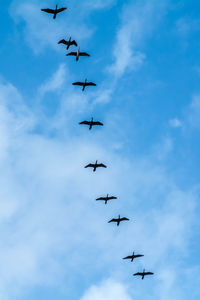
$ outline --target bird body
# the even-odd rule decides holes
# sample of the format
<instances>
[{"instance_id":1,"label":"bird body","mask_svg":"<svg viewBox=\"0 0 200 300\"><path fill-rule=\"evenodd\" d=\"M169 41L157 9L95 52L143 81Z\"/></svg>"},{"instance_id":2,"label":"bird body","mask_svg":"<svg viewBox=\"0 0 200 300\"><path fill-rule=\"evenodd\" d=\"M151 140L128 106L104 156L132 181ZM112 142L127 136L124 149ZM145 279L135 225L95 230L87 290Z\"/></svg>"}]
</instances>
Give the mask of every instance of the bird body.
<instances>
[{"instance_id":1,"label":"bird body","mask_svg":"<svg viewBox=\"0 0 200 300\"><path fill-rule=\"evenodd\" d=\"M56 4L56 9L48 9L50 8L45 9L41 9L41 11L48 13L53 14L53 19L56 19L57 14L67 9L68 8L63 8L65 7L58 9L58 7Z\"/></svg>"},{"instance_id":2,"label":"bird body","mask_svg":"<svg viewBox=\"0 0 200 300\"><path fill-rule=\"evenodd\" d=\"M91 121L83 121L78 124L83 125L89 125L89 130L91 130L93 126L97 125L98 126L103 126L103 123L102 123L98 121L93 121L93 119L92 117Z\"/></svg>"},{"instance_id":3,"label":"bird body","mask_svg":"<svg viewBox=\"0 0 200 300\"><path fill-rule=\"evenodd\" d=\"M117 199L117 197L113 196L108 196L108 193L106 197L100 197L95 200L98 201L105 201L105 203L106 205L109 200Z\"/></svg>"},{"instance_id":4,"label":"bird body","mask_svg":"<svg viewBox=\"0 0 200 300\"><path fill-rule=\"evenodd\" d=\"M86 86L96 86L96 84L92 82L87 82L87 79L85 79L85 82L76 82L72 83L72 85L81 86L82 86L82 91L84 91Z\"/></svg>"},{"instance_id":5,"label":"bird body","mask_svg":"<svg viewBox=\"0 0 200 300\"><path fill-rule=\"evenodd\" d=\"M109 221L107 222L109 223L114 222L118 223L117 224L118 227L120 223L122 221L129 221L129 219L125 217L121 218L119 214L118 218L114 218Z\"/></svg>"},{"instance_id":6,"label":"bird body","mask_svg":"<svg viewBox=\"0 0 200 300\"><path fill-rule=\"evenodd\" d=\"M129 256L124 257L123 259L131 259L131 261L132 263L134 259L140 257L145 256L143 255L138 254L136 256L133 251L133 254Z\"/></svg>"},{"instance_id":7,"label":"bird body","mask_svg":"<svg viewBox=\"0 0 200 300\"><path fill-rule=\"evenodd\" d=\"M144 272L138 272L132 275L135 276L141 276L142 280L143 280L145 276L149 275L153 275L155 273L149 272L145 272L145 268L143 271Z\"/></svg>"},{"instance_id":8,"label":"bird body","mask_svg":"<svg viewBox=\"0 0 200 300\"><path fill-rule=\"evenodd\" d=\"M99 165L97 160L95 163L96 164L91 164L91 163L85 166L85 168L91 167L92 169L93 167L93 172L95 172L97 168L101 167L106 168L108 167L101 163Z\"/></svg>"},{"instance_id":9,"label":"bird body","mask_svg":"<svg viewBox=\"0 0 200 300\"><path fill-rule=\"evenodd\" d=\"M87 57L91 56L87 53L85 52L80 52L80 46L76 52L71 52L65 55L68 56L76 56L76 61L78 61L80 56L89 56Z\"/></svg>"},{"instance_id":10,"label":"bird body","mask_svg":"<svg viewBox=\"0 0 200 300\"><path fill-rule=\"evenodd\" d=\"M75 46L77 47L77 42L75 40L71 40L71 36L67 42L65 39L60 40L58 43L59 44L63 44L67 46L66 49L68 50L70 46L74 45Z\"/></svg>"}]
</instances>

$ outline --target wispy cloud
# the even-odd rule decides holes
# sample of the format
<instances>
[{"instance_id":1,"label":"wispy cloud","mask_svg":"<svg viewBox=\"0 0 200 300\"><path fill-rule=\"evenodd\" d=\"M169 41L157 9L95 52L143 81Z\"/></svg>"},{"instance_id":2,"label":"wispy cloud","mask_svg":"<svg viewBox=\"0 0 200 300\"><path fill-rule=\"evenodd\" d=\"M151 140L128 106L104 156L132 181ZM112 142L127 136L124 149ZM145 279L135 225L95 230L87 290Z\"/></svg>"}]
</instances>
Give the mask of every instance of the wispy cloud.
<instances>
[{"instance_id":1,"label":"wispy cloud","mask_svg":"<svg viewBox=\"0 0 200 300\"><path fill-rule=\"evenodd\" d=\"M17 116L16 112L9 109L2 103L3 110L0 120L1 135L7 138L5 155L0 155L0 164L4 171L1 175L0 186L1 195L0 208L0 218L2 233L1 240L4 246L0 248L1 278L0 288L3 294L7 294L7 299L13 299L16 293L23 294L24 287L31 287L43 284L52 286L64 283L66 277L70 275L72 288L85 277L95 283L94 276L97 272L104 278L106 268L108 277L113 277L112 283L108 282L87 289L82 299L88 299L92 296L99 297L107 293L111 300L116 292L129 299L129 289L125 288L123 283L127 275L133 272L132 266L126 266L126 273L119 261L125 253L137 245L146 254L142 263L134 267L139 269L146 265L156 271L159 279L159 269L161 258L163 262L171 249L176 252L183 248L187 250L187 241L190 235L187 231L192 227L193 213L193 208L196 202L196 194L190 191L183 191L178 188L162 167L154 167L158 162L155 157L125 158L115 152L114 148L109 145L117 142L109 140L109 144L105 143L106 128L103 136L99 135L97 140L92 134L72 138L72 133L68 132L64 139L37 134L29 131L29 123L18 129L17 133L11 129L20 121L26 118L26 114ZM117 193L122 201L116 201L115 205L110 204L110 210L105 210L105 206L96 206L95 198L103 193L102 191ZM120 212L130 217L131 222L116 233L116 228L108 225L106 221ZM97 159L104 161L108 166L107 172L100 171L94 174L84 168L84 164ZM138 198L143 204L141 208L134 199ZM0 92L4 99L2 92L6 88L4 83ZM134 206L134 217L130 211ZM84 215L84 223L79 224ZM21 100L23 108L23 97L19 96ZM8 97L6 102L13 101ZM88 255L91 259L88 266ZM134 234L134 242L130 239ZM44 121L37 118L37 122ZM49 117L49 124L53 121ZM154 244L158 245L155 250ZM163 269L166 264L162 263Z\"/></svg>"},{"instance_id":2,"label":"wispy cloud","mask_svg":"<svg viewBox=\"0 0 200 300\"><path fill-rule=\"evenodd\" d=\"M169 125L174 128L178 128L182 127L182 123L178 118L174 118L174 119L169 120Z\"/></svg>"},{"instance_id":3,"label":"wispy cloud","mask_svg":"<svg viewBox=\"0 0 200 300\"><path fill-rule=\"evenodd\" d=\"M148 38L157 24L160 18L164 14L165 1L162 4L155 1L147 2L149 1L136 2L136 4L131 1L129 4L125 4L122 13L121 19L121 23L117 33L116 40L113 53L114 58L114 62L109 68L112 73L116 76L122 76L126 70L137 70L144 62L146 55L138 49L144 44L144 40Z\"/></svg>"},{"instance_id":4,"label":"wispy cloud","mask_svg":"<svg viewBox=\"0 0 200 300\"><path fill-rule=\"evenodd\" d=\"M90 287L88 291L87 290L83 297L81 297L81 300L100 300L104 299L109 300L114 300L118 298L125 300L131 300L131 298L128 294L124 285L118 282L116 282L112 280L108 280L103 282L99 285Z\"/></svg>"},{"instance_id":5,"label":"wispy cloud","mask_svg":"<svg viewBox=\"0 0 200 300\"><path fill-rule=\"evenodd\" d=\"M53 92L61 89L66 79L67 72L66 68L64 64L61 64L58 69L52 76L51 78L50 78L44 83L39 87L39 97L43 97L47 92Z\"/></svg>"}]
</instances>

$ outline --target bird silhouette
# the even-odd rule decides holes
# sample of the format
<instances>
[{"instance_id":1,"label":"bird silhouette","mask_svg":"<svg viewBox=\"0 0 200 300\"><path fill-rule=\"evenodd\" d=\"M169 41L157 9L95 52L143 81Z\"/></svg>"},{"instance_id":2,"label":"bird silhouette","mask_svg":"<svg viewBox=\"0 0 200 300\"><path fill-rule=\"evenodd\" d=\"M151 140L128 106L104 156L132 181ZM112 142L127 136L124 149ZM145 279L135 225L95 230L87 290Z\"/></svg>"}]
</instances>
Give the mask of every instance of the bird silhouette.
<instances>
[{"instance_id":1,"label":"bird silhouette","mask_svg":"<svg viewBox=\"0 0 200 300\"><path fill-rule=\"evenodd\" d=\"M133 254L129 256L124 257L123 259L131 259L131 261L132 263L134 259L140 257L145 256L140 254L135 255L133 251Z\"/></svg>"},{"instance_id":2,"label":"bird silhouette","mask_svg":"<svg viewBox=\"0 0 200 300\"><path fill-rule=\"evenodd\" d=\"M87 82L87 79L85 79L85 82L76 82L72 83L72 85L81 86L82 86L82 91L84 91L86 86L96 86L96 84L92 82Z\"/></svg>"},{"instance_id":3,"label":"bird silhouette","mask_svg":"<svg viewBox=\"0 0 200 300\"><path fill-rule=\"evenodd\" d=\"M60 40L58 43L59 44L63 44L67 46L66 49L68 50L70 46L74 45L75 46L77 47L77 42L75 40L71 40L71 36L67 42L65 39Z\"/></svg>"},{"instance_id":4,"label":"bird silhouette","mask_svg":"<svg viewBox=\"0 0 200 300\"><path fill-rule=\"evenodd\" d=\"M56 9L52 9L46 8L48 9L41 9L41 11L48 13L53 14L53 19L56 19L57 14L67 9L68 8L63 7L63 8L58 9L58 5L56 5Z\"/></svg>"},{"instance_id":5,"label":"bird silhouette","mask_svg":"<svg viewBox=\"0 0 200 300\"><path fill-rule=\"evenodd\" d=\"M144 272L138 272L132 275L135 276L141 276L142 277L142 281L143 280L145 276L149 275L153 275L155 273L149 272L145 272L145 268L143 271Z\"/></svg>"},{"instance_id":6,"label":"bird silhouette","mask_svg":"<svg viewBox=\"0 0 200 300\"><path fill-rule=\"evenodd\" d=\"M114 222L118 223L117 224L118 227L120 223L122 221L129 221L129 219L125 217L121 218L119 214L118 218L114 218L109 221L107 222L109 223Z\"/></svg>"},{"instance_id":7,"label":"bird silhouette","mask_svg":"<svg viewBox=\"0 0 200 300\"><path fill-rule=\"evenodd\" d=\"M87 57L91 56L87 53L85 52L80 52L80 46L76 52L71 52L65 55L68 56L76 56L76 61L78 61L80 56L89 56Z\"/></svg>"},{"instance_id":8,"label":"bird silhouette","mask_svg":"<svg viewBox=\"0 0 200 300\"><path fill-rule=\"evenodd\" d=\"M89 130L91 130L93 126L97 125L98 126L103 126L103 123L102 123L98 121L93 121L93 119L92 117L91 121L83 121L78 124L83 125L89 125Z\"/></svg>"},{"instance_id":9,"label":"bird silhouette","mask_svg":"<svg viewBox=\"0 0 200 300\"><path fill-rule=\"evenodd\" d=\"M109 200L117 199L117 197L113 196L108 196L108 193L106 197L100 197L95 200L98 201L105 201L105 203L106 205Z\"/></svg>"},{"instance_id":10,"label":"bird silhouette","mask_svg":"<svg viewBox=\"0 0 200 300\"><path fill-rule=\"evenodd\" d=\"M91 167L92 169L93 167L93 172L95 172L97 168L101 167L106 168L108 167L106 166L105 165L101 163L100 164L96 163L99 161L96 160L95 164L89 163L91 164L86 165L85 168Z\"/></svg>"}]
</instances>

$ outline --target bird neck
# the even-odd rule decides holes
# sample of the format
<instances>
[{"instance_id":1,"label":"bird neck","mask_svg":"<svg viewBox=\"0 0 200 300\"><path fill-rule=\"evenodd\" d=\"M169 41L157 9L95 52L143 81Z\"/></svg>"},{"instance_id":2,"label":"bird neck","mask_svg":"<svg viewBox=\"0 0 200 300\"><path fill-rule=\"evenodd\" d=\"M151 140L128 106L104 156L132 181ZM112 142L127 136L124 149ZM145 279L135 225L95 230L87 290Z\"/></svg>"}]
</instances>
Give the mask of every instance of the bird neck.
<instances>
[{"instance_id":1,"label":"bird neck","mask_svg":"<svg viewBox=\"0 0 200 300\"><path fill-rule=\"evenodd\" d=\"M56 3L56 11L58 7L58 6Z\"/></svg>"}]
</instances>

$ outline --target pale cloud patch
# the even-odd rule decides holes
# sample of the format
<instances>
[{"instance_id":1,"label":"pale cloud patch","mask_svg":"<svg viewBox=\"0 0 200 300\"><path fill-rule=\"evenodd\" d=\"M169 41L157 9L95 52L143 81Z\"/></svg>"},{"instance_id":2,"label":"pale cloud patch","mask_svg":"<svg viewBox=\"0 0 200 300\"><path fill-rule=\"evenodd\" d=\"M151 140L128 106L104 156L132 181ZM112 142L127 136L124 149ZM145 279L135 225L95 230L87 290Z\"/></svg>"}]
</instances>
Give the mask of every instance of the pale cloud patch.
<instances>
[{"instance_id":1,"label":"pale cloud patch","mask_svg":"<svg viewBox=\"0 0 200 300\"><path fill-rule=\"evenodd\" d=\"M71 36L79 42L90 37L92 34L93 30L86 26L84 19L84 14L82 17L76 7L68 8L62 15L58 16L56 20L53 20L51 14L50 16L42 12L41 11L41 1L30 1L28 2L23 0L19 2L15 0L11 5L10 12L14 20L17 24L23 22L25 23L24 30L25 38L27 42L32 49L37 54L41 52L48 47L58 50L62 48L57 45L57 44L60 39L64 38L68 38ZM51 6L51 4L53 8L56 4L45 1L42 6L47 7Z\"/></svg>"},{"instance_id":2,"label":"pale cloud patch","mask_svg":"<svg viewBox=\"0 0 200 300\"><path fill-rule=\"evenodd\" d=\"M179 118L175 118L170 120L169 119L169 123L170 127L177 128L178 128L182 127L182 123L181 120L177 119Z\"/></svg>"},{"instance_id":3,"label":"pale cloud patch","mask_svg":"<svg viewBox=\"0 0 200 300\"><path fill-rule=\"evenodd\" d=\"M191 33L197 30L199 30L200 26L200 21L196 19L186 18L188 17L184 17L179 19L176 21L176 30L179 36L183 38L187 38Z\"/></svg>"},{"instance_id":4,"label":"pale cloud patch","mask_svg":"<svg viewBox=\"0 0 200 300\"><path fill-rule=\"evenodd\" d=\"M200 128L200 95L198 94L196 95L194 95L191 103L187 109L186 114L186 120L189 124L192 127L198 129Z\"/></svg>"},{"instance_id":5,"label":"pale cloud patch","mask_svg":"<svg viewBox=\"0 0 200 300\"><path fill-rule=\"evenodd\" d=\"M93 280L94 285L85 292L82 299L109 299L121 295L121 299L131 299L122 279L132 273L132 266L126 265L126 271L122 271L121 259L132 247L137 247L143 251L145 255L136 271L143 267L147 267L159 275L160 265L165 269L169 251L186 251L191 228L194 217L194 206L198 197L190 191L184 191L177 187L175 182L166 171L164 167L160 167L158 159L154 156L146 157L136 157L133 153L130 158L117 154L110 145L123 142L120 137L106 139L107 129L96 136L93 132L75 135L69 129L62 139L58 136L52 137L34 133L29 131L29 122L15 131L15 124L26 119L26 109L24 114L19 114L14 110L8 108L6 103L12 103L12 98L19 99L17 111L21 111L20 107L24 107L23 98L17 90L10 84L4 82L0 96L3 101L0 122L1 133L6 139L6 146L0 157L1 170L0 175L0 219L2 231L0 253L0 290L10 299L15 298L15 291L21 296L26 289L30 290L38 285L62 287L66 285L66 278L70 278L70 284L74 289L82 278ZM80 92L79 99L75 102L78 93L73 95L70 105L71 119L59 124L59 131L66 132L73 117L73 123L83 96ZM102 191L119 194L119 200L112 204L106 210L104 205L97 206L95 201L96 197L102 195ZM110 225L106 221L117 215L120 211L132 220L119 229ZM83 169L86 164L97 159L109 165L107 170L100 170L95 174L90 170ZM114 278L99 284L95 284L95 274L105 274L106 269L106 276ZM170 290L169 276L161 276L166 288ZM47 118L46 127L61 117L57 114L54 119ZM119 131L115 124L109 123L110 128ZM37 118L37 122L44 124L42 119ZM84 215L84 222L80 224L80 220ZM166 143L167 151L171 147ZM83 106L83 111L88 109ZM87 263L90 256L90 264Z\"/></svg>"},{"instance_id":6,"label":"pale cloud patch","mask_svg":"<svg viewBox=\"0 0 200 300\"><path fill-rule=\"evenodd\" d=\"M101 299L108 300L113 300L120 299L127 300L131 300L131 298L128 293L126 288L122 283L113 281L114 280L108 279L110 280L107 280L98 285L92 286L87 290L82 298L81 296L81 300L103 300Z\"/></svg>"},{"instance_id":7,"label":"pale cloud patch","mask_svg":"<svg viewBox=\"0 0 200 300\"><path fill-rule=\"evenodd\" d=\"M39 96L42 97L48 92L54 92L62 88L63 84L65 83L67 72L65 65L66 64L61 64L56 72L45 82L40 86L39 91Z\"/></svg>"},{"instance_id":8,"label":"pale cloud patch","mask_svg":"<svg viewBox=\"0 0 200 300\"><path fill-rule=\"evenodd\" d=\"M136 4L131 2L125 5L122 12L121 20L121 24L117 33L116 40L113 53L114 59L114 63L108 69L116 76L122 76L126 70L137 70L143 63L145 59L146 55L137 49L143 44L143 43L146 38L149 37L153 29L157 24L159 20L158 15L162 17L165 4L159 4L155 1L148 2L143 0L141 4L139 1Z\"/></svg>"}]
</instances>

